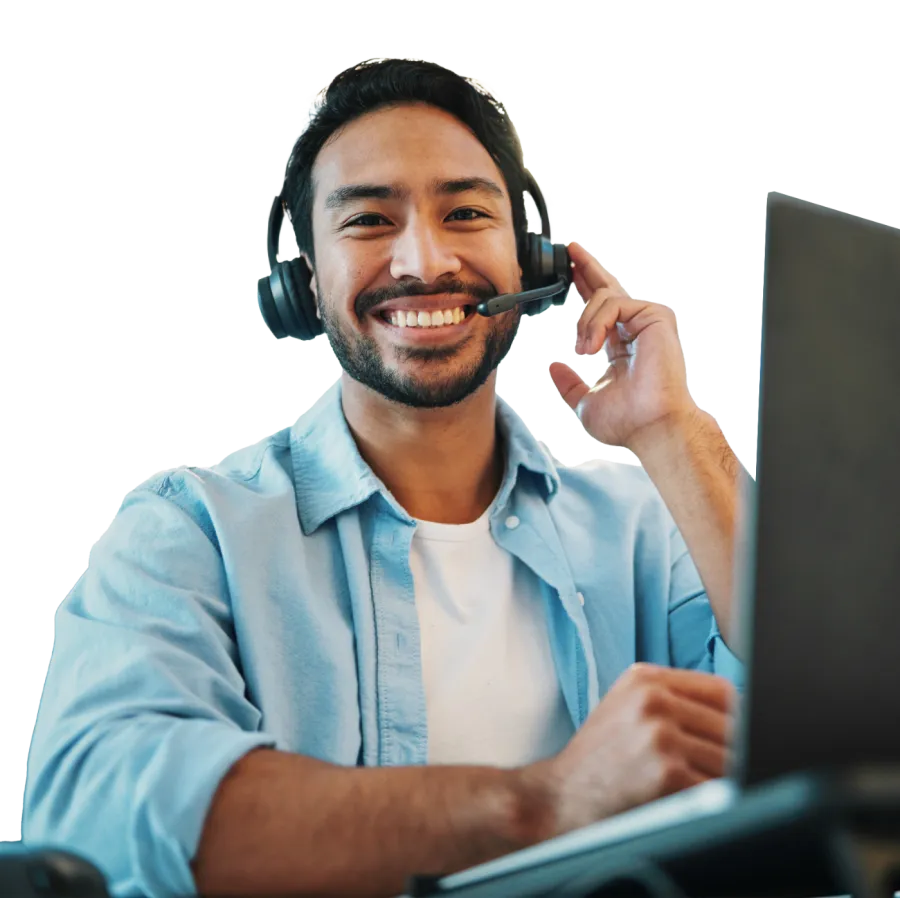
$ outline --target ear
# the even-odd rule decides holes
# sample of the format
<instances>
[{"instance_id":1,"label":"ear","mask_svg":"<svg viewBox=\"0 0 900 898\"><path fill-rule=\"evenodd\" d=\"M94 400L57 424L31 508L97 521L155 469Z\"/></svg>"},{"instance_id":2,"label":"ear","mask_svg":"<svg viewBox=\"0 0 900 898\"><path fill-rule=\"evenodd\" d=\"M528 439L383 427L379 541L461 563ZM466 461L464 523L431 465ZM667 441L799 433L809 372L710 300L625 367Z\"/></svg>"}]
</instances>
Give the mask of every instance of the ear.
<instances>
[{"instance_id":1,"label":"ear","mask_svg":"<svg viewBox=\"0 0 900 898\"><path fill-rule=\"evenodd\" d=\"M308 256L305 252L300 252L299 256L303 261L310 273L310 281L309 285L315 301L316 309L316 315L321 321L321 316L319 310L319 302L316 278L316 274Z\"/></svg>"}]
</instances>

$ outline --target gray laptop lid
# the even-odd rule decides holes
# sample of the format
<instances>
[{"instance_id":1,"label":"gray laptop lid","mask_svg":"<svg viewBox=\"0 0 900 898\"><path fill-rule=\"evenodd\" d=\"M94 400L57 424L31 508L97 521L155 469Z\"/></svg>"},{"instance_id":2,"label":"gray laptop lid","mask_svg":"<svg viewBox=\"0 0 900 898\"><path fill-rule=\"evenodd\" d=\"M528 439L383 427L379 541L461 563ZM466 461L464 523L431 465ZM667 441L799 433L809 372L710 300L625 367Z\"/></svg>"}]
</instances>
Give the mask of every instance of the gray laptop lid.
<instances>
[{"instance_id":1,"label":"gray laptop lid","mask_svg":"<svg viewBox=\"0 0 900 898\"><path fill-rule=\"evenodd\" d=\"M900 762L900 256L900 230L772 192L768 198L755 522L751 520L751 559L745 587L751 599L743 620L750 667L744 701L738 777L743 786L802 769L832 770L858 764Z\"/></svg>"}]
</instances>

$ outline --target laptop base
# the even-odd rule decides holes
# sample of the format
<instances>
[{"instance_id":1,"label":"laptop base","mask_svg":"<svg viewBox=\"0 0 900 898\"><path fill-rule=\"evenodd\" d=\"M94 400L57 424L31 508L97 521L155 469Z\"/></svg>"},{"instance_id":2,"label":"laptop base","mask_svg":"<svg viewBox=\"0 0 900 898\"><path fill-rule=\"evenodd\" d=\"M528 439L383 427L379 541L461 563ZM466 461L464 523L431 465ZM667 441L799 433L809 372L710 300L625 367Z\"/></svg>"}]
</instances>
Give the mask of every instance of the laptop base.
<instances>
[{"instance_id":1,"label":"laptop base","mask_svg":"<svg viewBox=\"0 0 900 898\"><path fill-rule=\"evenodd\" d=\"M408 895L452 895L456 898L524 898L553 895L565 898L656 895L671 898L800 898L850 894L857 898L889 898L900 885L900 768L865 768L838 774L818 773L795 774L746 790L729 809L719 813L672 824L623 841L549 859L533 867L448 888L447 878L412 879Z\"/></svg>"}]
</instances>

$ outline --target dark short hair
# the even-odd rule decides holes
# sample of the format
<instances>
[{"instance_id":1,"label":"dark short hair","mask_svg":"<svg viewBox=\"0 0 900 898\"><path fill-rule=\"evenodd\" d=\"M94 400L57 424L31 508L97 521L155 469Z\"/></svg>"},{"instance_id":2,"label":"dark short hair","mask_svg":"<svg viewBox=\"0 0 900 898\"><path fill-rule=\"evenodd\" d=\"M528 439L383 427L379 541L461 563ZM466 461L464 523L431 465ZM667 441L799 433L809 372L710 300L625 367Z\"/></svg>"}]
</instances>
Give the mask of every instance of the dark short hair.
<instances>
[{"instance_id":1,"label":"dark short hair","mask_svg":"<svg viewBox=\"0 0 900 898\"><path fill-rule=\"evenodd\" d=\"M403 59L375 59L362 62L343 71L321 92L307 128L295 143L288 162L281 194L283 206L290 216L298 247L315 264L312 228L312 209L313 195L312 170L316 157L331 135L354 119L380 108L418 102L429 104L451 113L471 130L493 159L503 175L510 198L518 255L522 260L527 224L524 200L525 180L523 154L517 133L503 106L478 83L431 62Z\"/></svg>"}]
</instances>

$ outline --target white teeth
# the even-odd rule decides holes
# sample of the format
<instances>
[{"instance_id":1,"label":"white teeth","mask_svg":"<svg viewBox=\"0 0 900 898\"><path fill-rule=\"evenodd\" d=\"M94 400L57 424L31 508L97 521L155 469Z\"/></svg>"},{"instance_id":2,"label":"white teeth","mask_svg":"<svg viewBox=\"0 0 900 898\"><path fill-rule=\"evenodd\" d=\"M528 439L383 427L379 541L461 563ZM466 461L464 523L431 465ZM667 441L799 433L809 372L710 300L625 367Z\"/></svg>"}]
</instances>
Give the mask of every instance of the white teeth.
<instances>
[{"instance_id":1,"label":"white teeth","mask_svg":"<svg viewBox=\"0 0 900 898\"><path fill-rule=\"evenodd\" d=\"M457 308L430 312L424 310L420 311L392 310L386 317L392 325L400 327L434 327L460 323L466 318L464 308L456 307Z\"/></svg>"}]
</instances>

